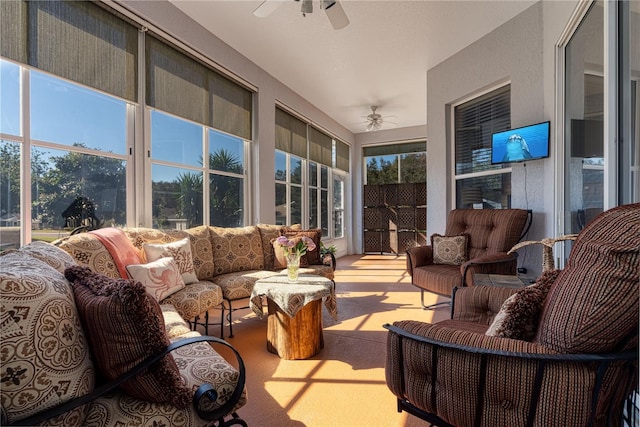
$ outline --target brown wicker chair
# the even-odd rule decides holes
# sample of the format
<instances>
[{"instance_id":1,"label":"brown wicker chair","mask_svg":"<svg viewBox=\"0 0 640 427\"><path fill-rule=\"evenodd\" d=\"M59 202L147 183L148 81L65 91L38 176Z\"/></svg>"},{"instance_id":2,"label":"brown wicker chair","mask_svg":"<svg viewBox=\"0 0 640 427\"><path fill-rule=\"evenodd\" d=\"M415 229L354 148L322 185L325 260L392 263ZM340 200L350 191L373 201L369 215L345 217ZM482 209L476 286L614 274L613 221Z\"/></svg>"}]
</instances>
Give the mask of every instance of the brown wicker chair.
<instances>
[{"instance_id":1,"label":"brown wicker chair","mask_svg":"<svg viewBox=\"0 0 640 427\"><path fill-rule=\"evenodd\" d=\"M421 302L424 308L430 309L449 302L434 304L427 307L424 303L424 292L426 291L450 297L454 287L471 285L474 273L515 275L517 271L517 254L507 254L508 250L518 242L526 233L531 223L532 211L517 209L499 209L495 210L458 209L448 212L445 236L452 236L465 233L469 236L468 253L468 261L461 265L433 264L433 251L430 245L411 248L406 251L407 269L412 278L412 284L421 289Z\"/></svg>"},{"instance_id":2,"label":"brown wicker chair","mask_svg":"<svg viewBox=\"0 0 640 427\"><path fill-rule=\"evenodd\" d=\"M537 316L529 323L537 327L531 341L485 335L486 329L511 293L527 290L485 286L461 288L454 292L452 319L433 324L405 320L384 326L389 330L386 369L386 384L397 398L399 411L406 411L439 426L621 426L623 418L630 425L637 425L636 405L630 402L637 397L638 377L638 329L640 261L640 204L618 207L602 213L578 235L564 270L545 273L539 281L551 286Z\"/></svg>"}]
</instances>

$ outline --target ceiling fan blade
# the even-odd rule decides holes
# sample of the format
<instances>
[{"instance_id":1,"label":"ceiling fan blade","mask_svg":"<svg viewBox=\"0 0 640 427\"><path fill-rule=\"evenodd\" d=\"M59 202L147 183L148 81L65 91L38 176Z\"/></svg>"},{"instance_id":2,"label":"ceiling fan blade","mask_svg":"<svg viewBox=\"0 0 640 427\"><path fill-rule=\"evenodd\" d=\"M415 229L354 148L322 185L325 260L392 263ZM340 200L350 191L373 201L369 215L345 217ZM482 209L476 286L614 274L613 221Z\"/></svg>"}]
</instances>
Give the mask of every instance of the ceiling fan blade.
<instances>
[{"instance_id":1,"label":"ceiling fan blade","mask_svg":"<svg viewBox=\"0 0 640 427\"><path fill-rule=\"evenodd\" d=\"M278 8L280 7L283 2L280 0L265 0L253 11L253 15L257 17L263 18L268 16Z\"/></svg>"},{"instance_id":2,"label":"ceiling fan blade","mask_svg":"<svg viewBox=\"0 0 640 427\"><path fill-rule=\"evenodd\" d=\"M333 4L325 8L325 11L334 29L337 30L341 29L345 27L349 24L349 20L340 2L336 0Z\"/></svg>"}]
</instances>

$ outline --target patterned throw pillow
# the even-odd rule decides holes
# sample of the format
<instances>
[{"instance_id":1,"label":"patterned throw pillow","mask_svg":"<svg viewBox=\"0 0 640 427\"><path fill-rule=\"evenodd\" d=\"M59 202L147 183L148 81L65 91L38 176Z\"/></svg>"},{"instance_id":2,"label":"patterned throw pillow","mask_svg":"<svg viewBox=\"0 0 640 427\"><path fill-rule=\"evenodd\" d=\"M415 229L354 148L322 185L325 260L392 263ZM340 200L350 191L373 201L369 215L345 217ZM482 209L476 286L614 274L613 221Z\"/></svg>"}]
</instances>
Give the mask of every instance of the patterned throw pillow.
<instances>
[{"instance_id":1,"label":"patterned throw pillow","mask_svg":"<svg viewBox=\"0 0 640 427\"><path fill-rule=\"evenodd\" d=\"M433 252L433 264L461 265L468 260L468 234L462 234L454 236L444 236L437 234L433 234L431 237L431 244Z\"/></svg>"},{"instance_id":2,"label":"patterned throw pillow","mask_svg":"<svg viewBox=\"0 0 640 427\"><path fill-rule=\"evenodd\" d=\"M141 283L125 279L113 279L93 272L87 267L74 266L65 270L65 275L72 285L80 319L87 336L97 370L108 380L112 380L134 367L152 355L159 353L171 343L166 335L164 322L160 306L145 290ZM172 355L168 354L145 371L120 385L123 390L132 397L151 402L162 403L167 402L179 408L186 408L191 402L193 394L184 384Z\"/></svg>"},{"instance_id":3,"label":"patterned throw pillow","mask_svg":"<svg viewBox=\"0 0 640 427\"><path fill-rule=\"evenodd\" d=\"M534 284L519 290L508 298L506 299L497 315L487 331L486 335L529 341L532 341L536 335L540 317L546 297L560 270L545 271Z\"/></svg>"},{"instance_id":4,"label":"patterned throw pillow","mask_svg":"<svg viewBox=\"0 0 640 427\"><path fill-rule=\"evenodd\" d=\"M195 273L190 242L188 237L177 241L163 244L147 243L143 244L143 248L147 262L156 261L164 257L169 257L173 258L179 269L185 284L195 283L199 281Z\"/></svg>"},{"instance_id":5,"label":"patterned throw pillow","mask_svg":"<svg viewBox=\"0 0 640 427\"><path fill-rule=\"evenodd\" d=\"M165 257L147 264L133 264L126 267L130 277L134 280L142 283L148 293L154 297L156 301L160 302L167 297L184 288L185 284L178 267L173 258L169 257Z\"/></svg>"}]
</instances>

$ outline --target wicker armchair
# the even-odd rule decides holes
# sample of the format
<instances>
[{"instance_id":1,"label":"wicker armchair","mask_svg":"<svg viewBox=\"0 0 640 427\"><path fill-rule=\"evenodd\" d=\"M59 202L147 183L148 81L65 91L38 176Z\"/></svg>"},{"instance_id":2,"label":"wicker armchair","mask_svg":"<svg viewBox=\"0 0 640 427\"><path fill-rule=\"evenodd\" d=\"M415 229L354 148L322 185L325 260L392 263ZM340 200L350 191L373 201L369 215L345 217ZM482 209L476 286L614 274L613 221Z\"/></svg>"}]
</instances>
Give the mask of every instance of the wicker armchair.
<instances>
[{"instance_id":1,"label":"wicker armchair","mask_svg":"<svg viewBox=\"0 0 640 427\"><path fill-rule=\"evenodd\" d=\"M474 273L515 275L517 266L517 254L507 254L508 250L518 242L526 233L531 224L532 212L520 209L458 209L448 212L445 236L465 234L468 236L468 260L461 265L435 264L432 247L428 245L407 249L406 254L407 269L412 279L412 284L421 289L421 305L428 310L448 302L426 306L424 302L424 292L426 291L450 297L454 287L471 285Z\"/></svg>"},{"instance_id":2,"label":"wicker armchair","mask_svg":"<svg viewBox=\"0 0 640 427\"><path fill-rule=\"evenodd\" d=\"M389 326L386 371L387 385L397 398L399 411L406 411L439 426L591 426L620 425L624 417L629 425L636 425L635 408L630 402L638 386L638 329L640 261L640 204L618 207L602 213L578 235L564 270L545 272L537 284L548 278L548 291L531 323L536 328L530 341L486 335L487 330L499 311L508 305L502 303L508 296L531 288L516 289L484 286L460 288L455 292L452 319L433 324L414 321L401 321Z\"/></svg>"}]
</instances>

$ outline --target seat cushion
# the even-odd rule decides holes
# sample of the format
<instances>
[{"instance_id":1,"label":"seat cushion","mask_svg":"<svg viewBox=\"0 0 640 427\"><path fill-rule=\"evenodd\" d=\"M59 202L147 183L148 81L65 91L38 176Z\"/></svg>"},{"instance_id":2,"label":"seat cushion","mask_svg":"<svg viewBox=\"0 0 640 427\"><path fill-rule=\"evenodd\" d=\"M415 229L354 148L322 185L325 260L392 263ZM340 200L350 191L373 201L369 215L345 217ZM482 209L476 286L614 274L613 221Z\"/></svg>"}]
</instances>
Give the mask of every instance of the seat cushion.
<instances>
[{"instance_id":1,"label":"seat cushion","mask_svg":"<svg viewBox=\"0 0 640 427\"><path fill-rule=\"evenodd\" d=\"M123 279L113 279L94 273L86 267L69 267L65 272L66 277L72 284L80 319L87 334L95 363L102 376L108 380L112 380L131 369L149 357L159 353L167 347L170 342L166 334L162 312L159 305L145 290L139 282ZM120 388L133 397L146 401L160 403L167 402L179 408L185 408L190 404L193 394L184 384L172 355L168 354L143 372L121 384Z\"/></svg>"},{"instance_id":2,"label":"seat cushion","mask_svg":"<svg viewBox=\"0 0 640 427\"><path fill-rule=\"evenodd\" d=\"M459 266L442 264L440 265L431 265L414 268L412 280L414 284L431 292L447 296L451 296L453 288L461 285L462 277Z\"/></svg>"},{"instance_id":3,"label":"seat cushion","mask_svg":"<svg viewBox=\"0 0 640 427\"><path fill-rule=\"evenodd\" d=\"M182 289L159 302L165 304L171 304L180 314L185 320L191 320L212 308L219 306L223 300L223 295L220 287L215 283L208 281L201 281L187 285Z\"/></svg>"},{"instance_id":4,"label":"seat cushion","mask_svg":"<svg viewBox=\"0 0 640 427\"><path fill-rule=\"evenodd\" d=\"M254 285L257 280L275 275L277 272L262 270L252 270L248 271L229 273L216 276L215 283L220 286L225 299L232 300L241 299L250 297Z\"/></svg>"},{"instance_id":5,"label":"seat cushion","mask_svg":"<svg viewBox=\"0 0 640 427\"><path fill-rule=\"evenodd\" d=\"M86 394L94 390L95 374L85 333L80 322L71 286L63 274L44 262L31 256L35 252L43 254L39 243L34 251L30 244L17 251L0 256L0 287L1 299L0 314L2 350L0 354L1 400L4 422L13 422ZM50 425L81 426L88 408L83 406L46 423ZM62 251L52 245L52 250Z\"/></svg>"},{"instance_id":6,"label":"seat cushion","mask_svg":"<svg viewBox=\"0 0 640 427\"><path fill-rule=\"evenodd\" d=\"M640 275L640 203L614 208L601 214L583 229L574 243L566 266L549 292L536 339L542 345L560 352L577 353L596 353L614 351L637 340L639 301L638 283Z\"/></svg>"}]
</instances>

